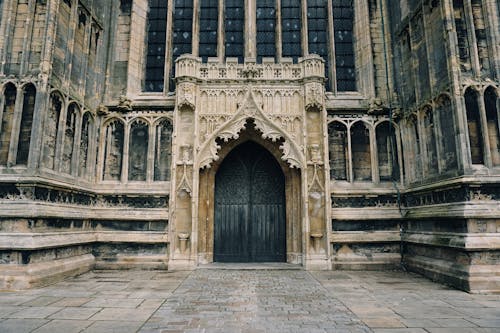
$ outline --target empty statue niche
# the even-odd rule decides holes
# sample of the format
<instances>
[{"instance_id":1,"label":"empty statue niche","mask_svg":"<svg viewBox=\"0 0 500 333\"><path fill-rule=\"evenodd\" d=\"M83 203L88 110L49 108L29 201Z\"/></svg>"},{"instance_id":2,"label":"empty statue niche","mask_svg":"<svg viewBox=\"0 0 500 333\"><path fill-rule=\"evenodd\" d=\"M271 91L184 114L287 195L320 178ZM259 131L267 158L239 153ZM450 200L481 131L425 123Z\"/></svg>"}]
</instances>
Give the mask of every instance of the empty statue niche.
<instances>
[{"instance_id":1,"label":"empty statue niche","mask_svg":"<svg viewBox=\"0 0 500 333\"><path fill-rule=\"evenodd\" d=\"M120 120L116 119L108 123L105 129L104 144L104 161L103 180L113 180L117 181L121 180L123 155L124 141L124 125Z\"/></svg>"},{"instance_id":2,"label":"empty statue niche","mask_svg":"<svg viewBox=\"0 0 500 333\"><path fill-rule=\"evenodd\" d=\"M484 101L486 113L488 136L490 147L492 163L493 166L500 166L500 135L498 113L499 98L494 88L490 86L485 90L484 97Z\"/></svg>"},{"instance_id":3,"label":"empty statue niche","mask_svg":"<svg viewBox=\"0 0 500 333\"><path fill-rule=\"evenodd\" d=\"M128 174L128 180L137 181L146 181L147 165L147 157L149 138L149 126L144 120L137 120L132 123L130 131Z\"/></svg>"},{"instance_id":4,"label":"empty statue niche","mask_svg":"<svg viewBox=\"0 0 500 333\"><path fill-rule=\"evenodd\" d=\"M18 139L18 146L16 160L16 164L21 165L26 165L28 161L30 147L33 118L36 96L36 89L33 84L29 84L24 87L23 92L23 107L22 111L20 129Z\"/></svg>"},{"instance_id":5,"label":"empty statue niche","mask_svg":"<svg viewBox=\"0 0 500 333\"><path fill-rule=\"evenodd\" d=\"M489 72L490 66L489 59L486 26L484 14L482 4L485 1L477 0L471 0L472 10L472 14L474 26L477 47L478 55L480 66L481 71Z\"/></svg>"},{"instance_id":6,"label":"empty statue niche","mask_svg":"<svg viewBox=\"0 0 500 333\"><path fill-rule=\"evenodd\" d=\"M172 125L170 121L164 118L156 127L155 147L154 166L154 181L166 181L170 179L171 152L172 150L172 133L173 129Z\"/></svg>"},{"instance_id":7,"label":"empty statue niche","mask_svg":"<svg viewBox=\"0 0 500 333\"><path fill-rule=\"evenodd\" d=\"M372 181L371 163L370 140L369 130L361 120L352 125L350 134L351 136L352 165L353 173L353 181Z\"/></svg>"},{"instance_id":8,"label":"empty statue niche","mask_svg":"<svg viewBox=\"0 0 500 333\"><path fill-rule=\"evenodd\" d=\"M61 166L61 170L63 173L70 174L72 173L72 162L74 146L75 135L76 127L76 120L79 114L79 108L76 103L71 103L67 109L63 139L62 155Z\"/></svg>"},{"instance_id":9,"label":"empty statue niche","mask_svg":"<svg viewBox=\"0 0 500 333\"><path fill-rule=\"evenodd\" d=\"M330 178L338 180L347 180L348 156L348 146L347 129L346 125L336 121L333 122L328 125L329 141L329 149L330 171Z\"/></svg>"},{"instance_id":10,"label":"empty statue niche","mask_svg":"<svg viewBox=\"0 0 500 333\"><path fill-rule=\"evenodd\" d=\"M440 139L439 146L441 150L440 153L440 158L442 162L442 171L444 172L457 170L458 164L456 150L456 138L455 119L450 97L444 94L438 97L436 110L439 118L440 130Z\"/></svg>"},{"instance_id":11,"label":"empty statue niche","mask_svg":"<svg viewBox=\"0 0 500 333\"><path fill-rule=\"evenodd\" d=\"M62 107L62 97L57 93L53 92L50 97L50 103L49 107L48 114L45 124L44 136L45 138L43 150L43 156L42 165L49 169L54 169L55 165L55 159L57 138L59 122L59 119Z\"/></svg>"},{"instance_id":12,"label":"empty statue niche","mask_svg":"<svg viewBox=\"0 0 500 333\"><path fill-rule=\"evenodd\" d=\"M0 165L6 165L8 160L9 147L10 143L10 139L12 131L13 121L15 106L16 96L17 90L14 84L9 83L5 85L3 93L4 97L3 110L1 121L0 132Z\"/></svg>"},{"instance_id":13,"label":"empty statue niche","mask_svg":"<svg viewBox=\"0 0 500 333\"><path fill-rule=\"evenodd\" d=\"M479 114L478 100L479 96L478 93L471 88L467 88L464 95L466 110L469 139L471 158L472 164L484 164L483 147L483 139L480 112Z\"/></svg>"},{"instance_id":14,"label":"empty statue niche","mask_svg":"<svg viewBox=\"0 0 500 333\"><path fill-rule=\"evenodd\" d=\"M391 181L389 180L399 181L400 176L397 149L396 134L396 130L392 124L385 120L376 127L376 136L378 160L379 176L381 181Z\"/></svg>"}]
</instances>

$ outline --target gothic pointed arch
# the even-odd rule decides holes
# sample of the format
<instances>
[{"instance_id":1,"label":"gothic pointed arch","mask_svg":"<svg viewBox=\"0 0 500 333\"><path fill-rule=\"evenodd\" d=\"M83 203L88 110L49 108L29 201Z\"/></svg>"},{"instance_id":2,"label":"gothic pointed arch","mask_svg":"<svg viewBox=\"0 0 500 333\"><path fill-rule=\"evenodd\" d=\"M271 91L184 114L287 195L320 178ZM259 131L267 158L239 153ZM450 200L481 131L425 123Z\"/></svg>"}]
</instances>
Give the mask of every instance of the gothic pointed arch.
<instances>
[{"instance_id":1,"label":"gothic pointed arch","mask_svg":"<svg viewBox=\"0 0 500 333\"><path fill-rule=\"evenodd\" d=\"M200 147L200 152L198 158L198 162L199 168L203 168L210 167L213 162L219 159L218 152L221 147L217 143L217 138L226 142L232 139L237 139L248 120L252 120L255 124L255 128L261 132L262 138L270 140L274 142L283 139L280 149L282 153L281 159L287 162L291 168L302 168L304 164L304 157L301 147L294 141L290 135L283 130L265 115L261 107L257 102L254 93L250 87L245 96L236 113L211 134Z\"/></svg>"}]
</instances>

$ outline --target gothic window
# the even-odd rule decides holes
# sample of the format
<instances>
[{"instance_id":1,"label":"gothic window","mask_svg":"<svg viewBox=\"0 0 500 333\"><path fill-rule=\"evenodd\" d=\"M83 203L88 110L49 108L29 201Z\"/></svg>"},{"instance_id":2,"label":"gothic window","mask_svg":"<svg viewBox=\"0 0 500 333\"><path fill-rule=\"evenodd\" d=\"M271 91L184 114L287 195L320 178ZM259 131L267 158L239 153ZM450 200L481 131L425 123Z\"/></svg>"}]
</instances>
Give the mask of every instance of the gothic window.
<instances>
[{"instance_id":1,"label":"gothic window","mask_svg":"<svg viewBox=\"0 0 500 333\"><path fill-rule=\"evenodd\" d=\"M104 135L104 161L103 180L113 180L117 181L121 180L123 153L124 141L124 126L122 122L118 120L114 120L106 126Z\"/></svg>"},{"instance_id":2,"label":"gothic window","mask_svg":"<svg viewBox=\"0 0 500 333\"><path fill-rule=\"evenodd\" d=\"M376 127L376 136L378 160L379 176L381 181L399 180L399 167L397 151L396 134L394 126L388 122L383 122Z\"/></svg>"},{"instance_id":3,"label":"gothic window","mask_svg":"<svg viewBox=\"0 0 500 333\"><path fill-rule=\"evenodd\" d=\"M498 106L498 97L493 87L488 87L485 91L484 95L484 99L486 114L488 130L488 134L491 153L491 157L493 166L500 166L500 134L499 129Z\"/></svg>"},{"instance_id":4,"label":"gothic window","mask_svg":"<svg viewBox=\"0 0 500 333\"><path fill-rule=\"evenodd\" d=\"M86 177L89 173L89 161L89 151L91 139L93 135L93 123L94 125L93 119L89 112L86 112L82 118L81 133L80 138L80 142L79 167L79 177Z\"/></svg>"},{"instance_id":5,"label":"gothic window","mask_svg":"<svg viewBox=\"0 0 500 333\"><path fill-rule=\"evenodd\" d=\"M464 97L465 101L468 130L471 158L472 164L483 164L484 162L483 156L482 131L480 114L478 106L478 94L472 88L468 88L465 93Z\"/></svg>"},{"instance_id":6,"label":"gothic window","mask_svg":"<svg viewBox=\"0 0 500 333\"><path fill-rule=\"evenodd\" d=\"M282 34L282 57L292 57L296 63L298 58L302 56L302 48L301 27L302 23L301 18L301 1L295 0L281 0L281 20L282 28L281 26Z\"/></svg>"},{"instance_id":7,"label":"gothic window","mask_svg":"<svg viewBox=\"0 0 500 333\"><path fill-rule=\"evenodd\" d=\"M353 179L356 181L372 181L371 166L370 137L369 130L361 120L352 125L350 132L351 138L352 166L353 172Z\"/></svg>"},{"instance_id":8,"label":"gothic window","mask_svg":"<svg viewBox=\"0 0 500 333\"><path fill-rule=\"evenodd\" d=\"M438 171L438 166L436 146L435 126L434 121L433 111L431 107L424 108L423 118L426 141L427 160L428 166L428 172L431 174L436 174Z\"/></svg>"},{"instance_id":9,"label":"gothic window","mask_svg":"<svg viewBox=\"0 0 500 333\"><path fill-rule=\"evenodd\" d=\"M76 126L76 119L79 113L79 108L75 103L71 103L67 110L64 130L62 151L61 170L63 173L70 174L73 172L71 167L74 147L74 143Z\"/></svg>"},{"instance_id":10,"label":"gothic window","mask_svg":"<svg viewBox=\"0 0 500 333\"><path fill-rule=\"evenodd\" d=\"M243 31L244 23L244 0L225 0L224 23L225 35L225 57L238 57L238 62L243 62L244 46L244 35Z\"/></svg>"},{"instance_id":11,"label":"gothic window","mask_svg":"<svg viewBox=\"0 0 500 333\"><path fill-rule=\"evenodd\" d=\"M24 88L23 95L23 107L22 111L20 129L19 133L17 155L16 160L16 164L26 165L28 161L29 152L31 139L31 134L33 119L34 110L35 108L36 90L35 85L29 84Z\"/></svg>"},{"instance_id":12,"label":"gothic window","mask_svg":"<svg viewBox=\"0 0 500 333\"><path fill-rule=\"evenodd\" d=\"M154 181L166 181L170 179L170 171L172 143L172 134L173 128L171 122L168 120L164 120L156 126L155 137L155 145L154 168Z\"/></svg>"},{"instance_id":13,"label":"gothic window","mask_svg":"<svg viewBox=\"0 0 500 333\"><path fill-rule=\"evenodd\" d=\"M325 61L325 74L329 73L328 58L329 60L328 43L328 15L327 0L307 0L307 17L309 54L316 54L322 57ZM327 90L330 90L330 84L327 80Z\"/></svg>"},{"instance_id":14,"label":"gothic window","mask_svg":"<svg viewBox=\"0 0 500 333\"><path fill-rule=\"evenodd\" d=\"M444 94L438 100L437 112L439 117L440 131L440 136L441 140L439 144L442 150L441 159L443 160L442 171L448 171L455 170L457 167L456 145L455 136L455 122L450 98Z\"/></svg>"},{"instance_id":15,"label":"gothic window","mask_svg":"<svg viewBox=\"0 0 500 333\"><path fill-rule=\"evenodd\" d=\"M276 17L275 0L256 0L256 6L257 48L257 61L261 63L262 57L274 57L276 53L276 41L275 31L276 25Z\"/></svg>"},{"instance_id":16,"label":"gothic window","mask_svg":"<svg viewBox=\"0 0 500 333\"><path fill-rule=\"evenodd\" d=\"M356 91L356 86L355 63L353 38L354 8L352 0L332 0L333 10L334 35L335 49L335 63L336 71L337 91Z\"/></svg>"},{"instance_id":17,"label":"gothic window","mask_svg":"<svg viewBox=\"0 0 500 333\"><path fill-rule=\"evenodd\" d=\"M45 124L45 128L44 133L45 141L43 149L43 156L42 165L49 169L54 169L55 165L55 159L57 138L59 126L59 120L61 112L62 106L62 99L60 95L56 93L52 93L50 97L50 101L47 118Z\"/></svg>"},{"instance_id":18,"label":"gothic window","mask_svg":"<svg viewBox=\"0 0 500 333\"><path fill-rule=\"evenodd\" d=\"M10 143L10 139L12 131L13 120L17 90L14 84L9 83L4 87L3 106L3 111L1 115L0 138L0 165L6 165L8 160L9 147Z\"/></svg>"},{"instance_id":19,"label":"gothic window","mask_svg":"<svg viewBox=\"0 0 500 333\"><path fill-rule=\"evenodd\" d=\"M480 65L480 69L486 71L490 69L489 61L486 25L482 4L485 1L477 0L471 0L472 10L472 14L473 20L476 39L477 48Z\"/></svg>"},{"instance_id":20,"label":"gothic window","mask_svg":"<svg viewBox=\"0 0 500 333\"><path fill-rule=\"evenodd\" d=\"M459 58L463 69L468 71L470 68L469 39L468 34L465 14L463 0L454 0L453 3L454 12L455 26L457 36L458 46L458 50Z\"/></svg>"},{"instance_id":21,"label":"gothic window","mask_svg":"<svg viewBox=\"0 0 500 333\"><path fill-rule=\"evenodd\" d=\"M206 62L208 57L217 57L218 29L218 0L206 0L202 1L201 0L200 9L199 49L199 55L202 59L202 61Z\"/></svg>"},{"instance_id":22,"label":"gothic window","mask_svg":"<svg viewBox=\"0 0 500 333\"><path fill-rule=\"evenodd\" d=\"M144 121L138 120L131 124L129 147L128 179L134 181L146 181L147 165L147 157L149 136L148 125Z\"/></svg>"},{"instance_id":23,"label":"gothic window","mask_svg":"<svg viewBox=\"0 0 500 333\"><path fill-rule=\"evenodd\" d=\"M144 91L151 92L162 92L164 87L165 48L166 42L166 35L167 1L149 0L149 9L147 21L147 49L146 60L145 83Z\"/></svg>"},{"instance_id":24,"label":"gothic window","mask_svg":"<svg viewBox=\"0 0 500 333\"><path fill-rule=\"evenodd\" d=\"M347 180L348 143L347 132L347 127L343 124L339 122L333 122L328 125L329 141L329 151L330 173L330 178L338 180Z\"/></svg>"},{"instance_id":25,"label":"gothic window","mask_svg":"<svg viewBox=\"0 0 500 333\"><path fill-rule=\"evenodd\" d=\"M193 0L174 0L173 22L172 45L172 69L170 75L169 91L174 91L175 87L175 83L173 79L175 76L175 61L180 55L192 52L192 30L193 8Z\"/></svg>"}]
</instances>

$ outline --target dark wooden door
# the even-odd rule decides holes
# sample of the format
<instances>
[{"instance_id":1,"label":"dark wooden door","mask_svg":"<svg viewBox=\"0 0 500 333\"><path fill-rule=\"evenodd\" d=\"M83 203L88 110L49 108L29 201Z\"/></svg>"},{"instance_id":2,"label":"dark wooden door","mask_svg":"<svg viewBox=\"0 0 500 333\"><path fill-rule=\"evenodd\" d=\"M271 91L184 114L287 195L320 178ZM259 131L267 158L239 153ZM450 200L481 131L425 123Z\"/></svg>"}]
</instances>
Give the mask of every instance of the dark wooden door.
<instances>
[{"instance_id":1,"label":"dark wooden door","mask_svg":"<svg viewBox=\"0 0 500 333\"><path fill-rule=\"evenodd\" d=\"M238 146L225 158L216 175L215 182L215 215L214 238L214 261L223 262L281 262L286 260L285 221L285 185L284 176L278 163L270 153L258 144L251 142L247 142Z\"/></svg>"}]
</instances>

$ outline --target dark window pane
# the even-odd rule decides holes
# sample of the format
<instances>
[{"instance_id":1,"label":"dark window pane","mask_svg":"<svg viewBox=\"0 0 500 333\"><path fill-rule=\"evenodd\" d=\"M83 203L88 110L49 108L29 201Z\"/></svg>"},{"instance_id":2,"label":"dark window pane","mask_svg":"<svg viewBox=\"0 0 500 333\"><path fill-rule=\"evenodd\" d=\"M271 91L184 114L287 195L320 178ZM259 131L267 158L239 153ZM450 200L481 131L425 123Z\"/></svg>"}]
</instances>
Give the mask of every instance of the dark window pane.
<instances>
[{"instance_id":1,"label":"dark window pane","mask_svg":"<svg viewBox=\"0 0 500 333\"><path fill-rule=\"evenodd\" d=\"M325 75L328 76L328 59L329 61L328 52L328 32L327 34L328 20L327 14L328 12L326 0L309 0L307 3L307 16L308 34L309 54L317 54L325 60ZM330 82L328 79L327 84L327 90L330 90Z\"/></svg>"},{"instance_id":2,"label":"dark window pane","mask_svg":"<svg viewBox=\"0 0 500 333\"><path fill-rule=\"evenodd\" d=\"M282 57L292 57L296 63L298 57L302 56L301 33L301 2L296 0L281 0L282 36Z\"/></svg>"},{"instance_id":3,"label":"dark window pane","mask_svg":"<svg viewBox=\"0 0 500 333\"><path fill-rule=\"evenodd\" d=\"M333 7L334 36L335 46L336 73L337 89L339 91L356 91L356 81L354 56L353 33L354 12L353 1L351 0L344 0L342 1L332 1Z\"/></svg>"},{"instance_id":4,"label":"dark window pane","mask_svg":"<svg viewBox=\"0 0 500 333\"><path fill-rule=\"evenodd\" d=\"M173 22L172 41L172 69L170 75L169 91L174 91L175 87L175 83L173 79L175 76L175 61L180 55L192 52L192 30L193 8L193 0L174 0Z\"/></svg>"},{"instance_id":5,"label":"dark window pane","mask_svg":"<svg viewBox=\"0 0 500 333\"><path fill-rule=\"evenodd\" d=\"M217 56L217 41L218 19L218 0L202 0L200 8L200 23L199 46L199 55L202 59L202 61L206 62L208 57L213 57Z\"/></svg>"},{"instance_id":6,"label":"dark window pane","mask_svg":"<svg viewBox=\"0 0 500 333\"><path fill-rule=\"evenodd\" d=\"M148 92L162 92L164 84L165 49L166 37L167 1L149 0L149 6L147 34L147 44L148 42L146 61L145 84L144 90Z\"/></svg>"},{"instance_id":7,"label":"dark window pane","mask_svg":"<svg viewBox=\"0 0 500 333\"><path fill-rule=\"evenodd\" d=\"M275 0L257 0L256 8L257 30L257 62L261 62L262 57L275 57L276 52L275 37L276 17Z\"/></svg>"},{"instance_id":8,"label":"dark window pane","mask_svg":"<svg viewBox=\"0 0 500 333\"><path fill-rule=\"evenodd\" d=\"M243 62L244 44L243 34L244 22L244 0L225 0L225 17L224 21L225 31L225 57L238 57L239 62Z\"/></svg>"}]
</instances>

